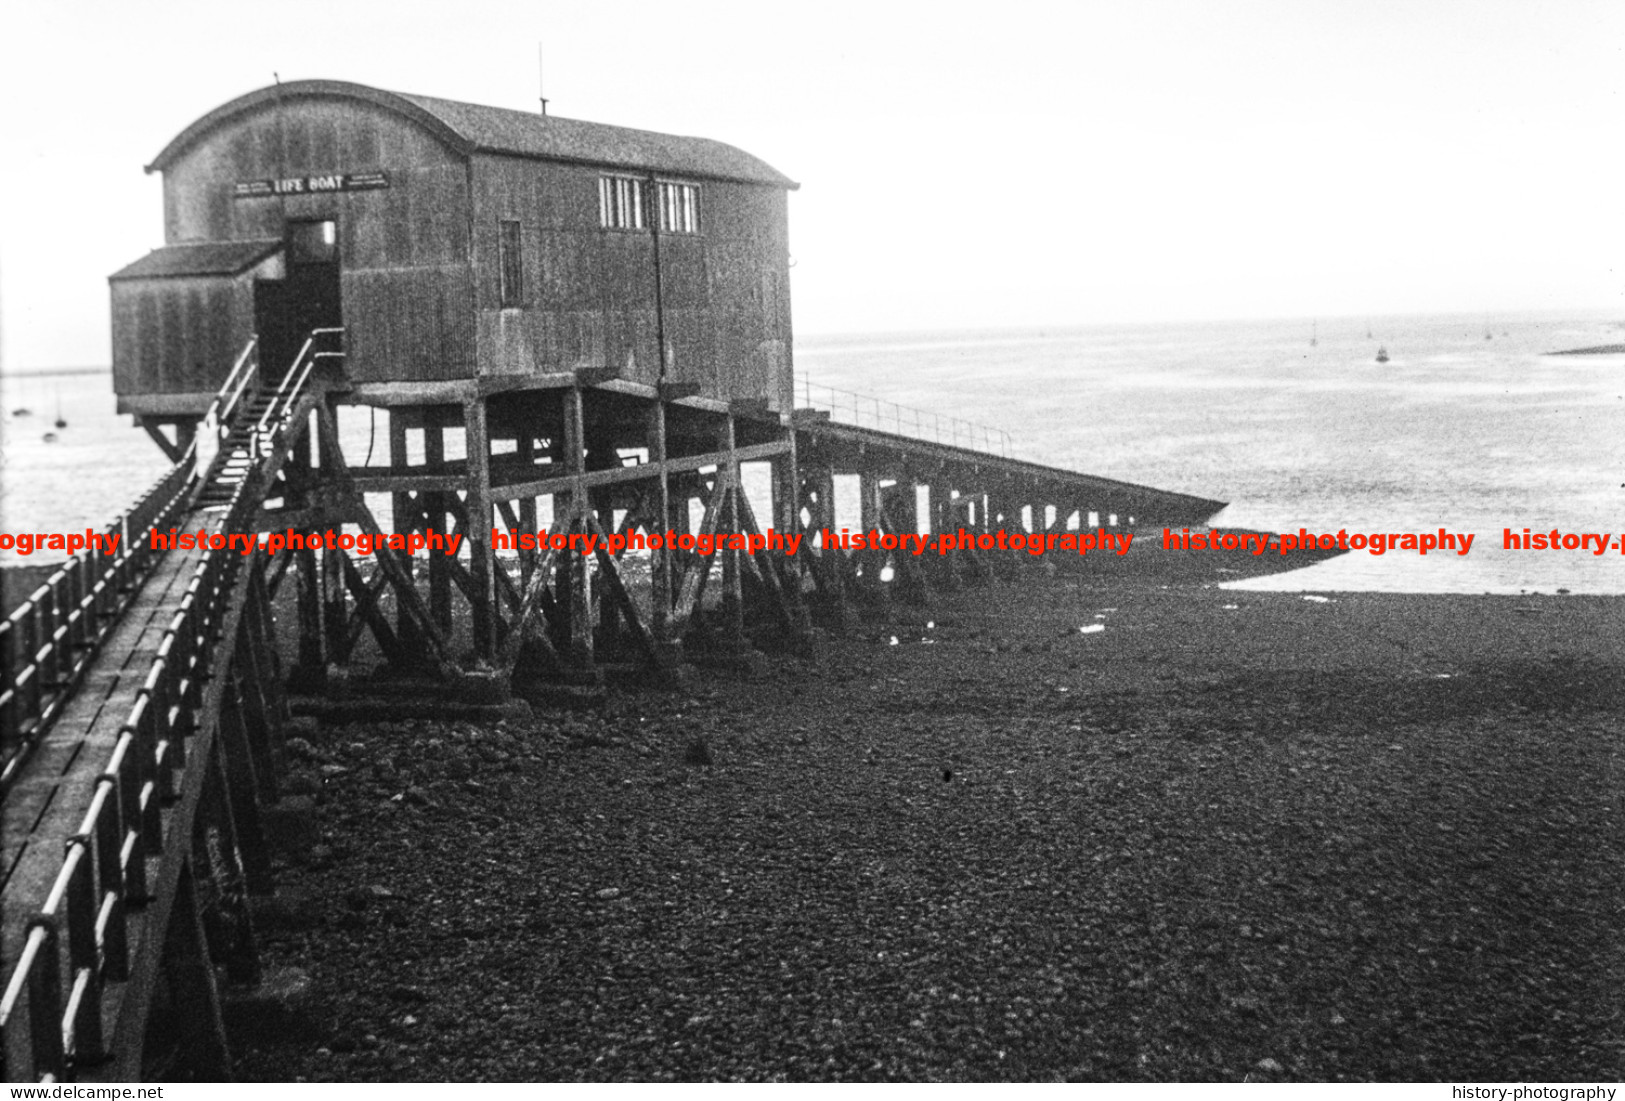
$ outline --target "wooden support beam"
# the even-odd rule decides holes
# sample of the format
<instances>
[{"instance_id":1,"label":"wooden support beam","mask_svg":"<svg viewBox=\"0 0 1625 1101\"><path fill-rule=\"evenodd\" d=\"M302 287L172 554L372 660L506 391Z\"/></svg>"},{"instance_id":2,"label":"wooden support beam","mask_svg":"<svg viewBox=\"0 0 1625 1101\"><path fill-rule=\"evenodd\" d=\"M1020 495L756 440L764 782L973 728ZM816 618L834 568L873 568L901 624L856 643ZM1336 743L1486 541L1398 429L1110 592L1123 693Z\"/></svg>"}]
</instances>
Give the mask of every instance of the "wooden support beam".
<instances>
[{"instance_id":1,"label":"wooden support beam","mask_svg":"<svg viewBox=\"0 0 1625 1101\"><path fill-rule=\"evenodd\" d=\"M683 572L672 618L673 630L679 637L686 633L698 604L705 580L711 570L711 559L694 554L693 560ZM697 536L715 536L729 478L726 468L720 468L717 472L705 509ZM687 528L686 521L681 527Z\"/></svg>"},{"instance_id":2,"label":"wooden support beam","mask_svg":"<svg viewBox=\"0 0 1625 1101\"><path fill-rule=\"evenodd\" d=\"M537 501L535 495L523 495L519 498L518 525L523 532L536 532L538 527ZM517 457L526 468L534 466L534 434L528 429L522 429L519 434L517 445ZM534 567L536 552L520 550L519 554L521 565L521 582L528 578L530 572ZM505 505L509 502L505 499L501 502Z\"/></svg>"},{"instance_id":3,"label":"wooden support beam","mask_svg":"<svg viewBox=\"0 0 1625 1101\"><path fill-rule=\"evenodd\" d=\"M876 473L865 471L860 473L860 528L864 532L884 529L882 518L880 476ZM888 594L880 578L887 552L871 548L853 553L853 565L862 569L861 585L864 592L872 598L884 600Z\"/></svg>"},{"instance_id":4,"label":"wooden support beam","mask_svg":"<svg viewBox=\"0 0 1625 1101\"><path fill-rule=\"evenodd\" d=\"M391 527L396 534L409 535L425 526L420 494L405 490L398 490L391 493ZM385 409L388 428L388 459L391 472L395 474L404 473L408 468L407 432L409 415L405 409ZM422 644L414 620L405 605L397 607L396 626L403 649L410 652L420 649ZM416 566L412 555L402 555L402 573L416 585Z\"/></svg>"},{"instance_id":5,"label":"wooden support beam","mask_svg":"<svg viewBox=\"0 0 1625 1101\"><path fill-rule=\"evenodd\" d=\"M260 787L251 746L253 716L243 698L241 679L233 661L223 673L229 678L222 704L219 745L234 842L241 857L241 870L250 893L263 896L272 893L273 885L270 856L260 816Z\"/></svg>"},{"instance_id":6,"label":"wooden support beam","mask_svg":"<svg viewBox=\"0 0 1625 1101\"><path fill-rule=\"evenodd\" d=\"M586 555L569 549L562 552L567 592L565 599L569 628L568 659L573 666L584 669L594 665L594 644L592 614L592 572ZM562 392L564 431L565 464L571 475L568 491L573 519L572 530L578 528L584 532L590 522L590 505L585 467L586 449L582 390L578 387Z\"/></svg>"},{"instance_id":7,"label":"wooden support beam","mask_svg":"<svg viewBox=\"0 0 1625 1101\"><path fill-rule=\"evenodd\" d=\"M578 487L588 489L658 477L661 471L652 462L559 476L529 481L492 485L493 493L510 497L537 496L571 491ZM706 453L672 458L664 463L665 473L669 475L717 466L730 460L730 451L718 450ZM737 462L756 461L784 453L790 446L786 439L739 448L732 453L731 460Z\"/></svg>"},{"instance_id":8,"label":"wooden support beam","mask_svg":"<svg viewBox=\"0 0 1625 1101\"><path fill-rule=\"evenodd\" d=\"M345 552L335 547L323 547L319 556L325 659L329 665L347 665L349 660L348 637L348 617L342 566ZM324 400L317 409L320 437L319 457L321 476L330 481L342 459L336 445L329 447L327 440L337 440L336 417L332 406Z\"/></svg>"},{"instance_id":9,"label":"wooden support beam","mask_svg":"<svg viewBox=\"0 0 1625 1101\"><path fill-rule=\"evenodd\" d=\"M470 552L470 567L475 593L471 601L471 623L474 649L477 659L490 662L496 655L499 614L495 592L493 550L491 543L492 516L490 474L490 451L485 398L475 398L464 405L464 420L469 472L467 487L465 531Z\"/></svg>"},{"instance_id":10,"label":"wooden support beam","mask_svg":"<svg viewBox=\"0 0 1625 1101\"><path fill-rule=\"evenodd\" d=\"M423 605L410 576L403 568L395 553L380 545L373 553L379 567L387 573L398 602L408 607L412 616L417 620L425 643L429 666L439 671L446 671L451 665L449 646L428 608ZM335 455L332 477L333 491L343 499L347 499L363 530L375 539L385 539L385 534L348 475L348 467L344 464L335 426L324 418L318 420L323 452ZM430 562L446 562L448 555L430 555Z\"/></svg>"},{"instance_id":11,"label":"wooden support beam","mask_svg":"<svg viewBox=\"0 0 1625 1101\"><path fill-rule=\"evenodd\" d=\"M141 426L148 436L157 444L164 454L172 463L179 462L184 452L183 448L176 443L172 442L163 433L160 426L153 423L144 418L137 418Z\"/></svg>"},{"instance_id":12,"label":"wooden support beam","mask_svg":"<svg viewBox=\"0 0 1625 1101\"><path fill-rule=\"evenodd\" d=\"M510 669L521 644L545 638L545 634L534 628L542 610L551 571L557 552L551 548L551 536L567 533L573 522L573 514L566 508L555 508L553 523L548 532L547 545L538 552L536 562L524 587L518 607L507 630L502 651L501 665ZM552 648L550 643L547 648L552 654Z\"/></svg>"},{"instance_id":13,"label":"wooden support beam","mask_svg":"<svg viewBox=\"0 0 1625 1101\"><path fill-rule=\"evenodd\" d=\"M832 545L819 550L819 581L831 616L837 625L845 625L850 618L847 605L846 582L849 566L846 552ZM821 528L838 535L835 504L835 470L833 464L824 459L815 467L811 476L818 512L816 519Z\"/></svg>"},{"instance_id":14,"label":"wooden support beam","mask_svg":"<svg viewBox=\"0 0 1625 1101\"><path fill-rule=\"evenodd\" d=\"M789 535L802 532L799 461L796 444L796 433L787 430L785 437L790 448L771 462L772 482L772 523L778 532ZM802 628L810 628L810 622L805 622L806 610L801 601L804 574L803 559L799 555L785 557L778 561L785 586L794 596L794 607L803 619Z\"/></svg>"},{"instance_id":15,"label":"wooden support beam","mask_svg":"<svg viewBox=\"0 0 1625 1101\"><path fill-rule=\"evenodd\" d=\"M669 402L698 395L702 388L700 383L692 381L679 381L665 380L657 383L656 389L661 403Z\"/></svg>"},{"instance_id":16,"label":"wooden support beam","mask_svg":"<svg viewBox=\"0 0 1625 1101\"><path fill-rule=\"evenodd\" d=\"M649 407L646 435L650 461L656 472L653 484L653 509L658 521L652 530L660 530L669 525L672 503L668 462L665 401L664 397ZM651 628L656 643L668 647L675 642L672 626L674 566L676 559L676 549L664 546L664 540L660 549L651 551L651 589L652 593Z\"/></svg>"},{"instance_id":17,"label":"wooden support beam","mask_svg":"<svg viewBox=\"0 0 1625 1101\"><path fill-rule=\"evenodd\" d=\"M744 645L742 583L740 573L740 551L730 546L721 551L723 557L722 590L719 608L720 634L727 644L737 646ZM739 462L736 456L736 442L734 416L730 413L724 420L720 438L728 457L718 473L727 470L727 482L723 490L724 525L721 530L727 535L741 532L739 500L744 494L739 482Z\"/></svg>"},{"instance_id":18,"label":"wooden support beam","mask_svg":"<svg viewBox=\"0 0 1625 1101\"><path fill-rule=\"evenodd\" d=\"M599 537L595 550L599 565L599 575L605 591L618 607L626 626L651 664L660 665L660 657L654 639L638 610L620 575L617 563L605 545L603 530L597 518L589 512L587 518L588 529Z\"/></svg>"},{"instance_id":19,"label":"wooden support beam","mask_svg":"<svg viewBox=\"0 0 1625 1101\"><path fill-rule=\"evenodd\" d=\"M163 967L175 1008L175 1022L182 1058L190 1075L202 1081L231 1081L232 1063L227 1043L214 967L202 925L190 866L182 868L168 924L164 930ZM138 1075L121 1076L132 1082Z\"/></svg>"},{"instance_id":20,"label":"wooden support beam","mask_svg":"<svg viewBox=\"0 0 1625 1101\"><path fill-rule=\"evenodd\" d=\"M363 625L371 629L385 657L399 667L410 667L412 654L405 651L378 604L378 595L388 582L388 574L381 569L370 583L366 581L348 555L342 555L341 559L345 582L356 603L357 613L349 642L352 648Z\"/></svg>"},{"instance_id":21,"label":"wooden support beam","mask_svg":"<svg viewBox=\"0 0 1625 1101\"><path fill-rule=\"evenodd\" d=\"M745 560L768 596L768 603L780 627L788 633L804 632L808 626L799 597L799 592L793 591L785 584L779 573L779 561L768 550L764 549L746 556ZM744 535L761 534L747 495L741 490L737 496L740 518L739 531Z\"/></svg>"},{"instance_id":22,"label":"wooden support beam","mask_svg":"<svg viewBox=\"0 0 1625 1101\"><path fill-rule=\"evenodd\" d=\"M449 637L453 632L451 586L447 556L430 554L428 561L430 590L429 605L431 619L443 636ZM420 499L424 505L424 521L427 530L446 531L447 505L448 496L454 496L454 491L436 488L425 490ZM429 466L437 466L444 462L444 441L445 425L436 412L428 411L424 419L425 461Z\"/></svg>"}]
</instances>

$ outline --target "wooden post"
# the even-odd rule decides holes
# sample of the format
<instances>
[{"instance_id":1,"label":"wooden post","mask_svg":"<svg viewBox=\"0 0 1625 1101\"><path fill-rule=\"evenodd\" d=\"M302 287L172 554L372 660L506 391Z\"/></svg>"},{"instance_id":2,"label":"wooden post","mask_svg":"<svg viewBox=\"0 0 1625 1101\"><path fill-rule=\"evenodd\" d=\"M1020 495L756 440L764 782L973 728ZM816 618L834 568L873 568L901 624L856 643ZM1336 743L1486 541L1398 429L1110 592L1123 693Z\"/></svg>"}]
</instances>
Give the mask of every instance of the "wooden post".
<instances>
[{"instance_id":1,"label":"wooden post","mask_svg":"<svg viewBox=\"0 0 1625 1101\"><path fill-rule=\"evenodd\" d=\"M184 1062L193 1076L205 1081L228 1081L231 1077L231 1062L225 1034L216 979L202 927L190 863L186 863L179 874L162 955L163 967L173 993L177 1037Z\"/></svg>"},{"instance_id":2,"label":"wooden post","mask_svg":"<svg viewBox=\"0 0 1625 1101\"><path fill-rule=\"evenodd\" d=\"M866 471L860 474L860 530L866 534L883 527L881 519L881 479L879 474ZM884 601L887 597L887 590L880 577L887 556L884 550L866 549L855 553L862 568L861 590L869 597L878 601Z\"/></svg>"},{"instance_id":3,"label":"wooden post","mask_svg":"<svg viewBox=\"0 0 1625 1101\"><path fill-rule=\"evenodd\" d=\"M324 547L320 555L320 580L325 660L330 665L347 665L349 660L348 612L342 560L345 552L337 547ZM324 401L317 409L316 416L322 420L329 440L337 439L336 416L332 405ZM319 446L320 471L324 481L328 481L337 473L335 466L340 459L325 446Z\"/></svg>"},{"instance_id":4,"label":"wooden post","mask_svg":"<svg viewBox=\"0 0 1625 1101\"><path fill-rule=\"evenodd\" d=\"M535 438L533 430L528 426L523 426L518 429L516 448L517 455L528 471L534 464L534 450ZM536 497L529 495L520 498L518 512L523 533L536 533L538 529L538 517ZM520 550L521 580L527 578L538 562L538 552Z\"/></svg>"},{"instance_id":5,"label":"wooden post","mask_svg":"<svg viewBox=\"0 0 1625 1101\"><path fill-rule=\"evenodd\" d=\"M830 622L841 628L848 626L853 619L847 600L847 580L848 572L847 553L833 543L820 551L820 569L826 605L825 611ZM817 495L821 530L828 530L834 539L838 539L840 534L835 505L835 469L832 462L823 459L813 470L814 490Z\"/></svg>"},{"instance_id":6,"label":"wooden post","mask_svg":"<svg viewBox=\"0 0 1625 1101\"><path fill-rule=\"evenodd\" d=\"M468 474L466 540L470 550L470 573L473 579L474 597L471 601L471 623L474 649L477 660L489 662L495 657L498 610L496 603L494 572L497 567L491 540L492 509L489 465L490 451L485 399L477 397L463 405Z\"/></svg>"},{"instance_id":7,"label":"wooden post","mask_svg":"<svg viewBox=\"0 0 1625 1101\"><path fill-rule=\"evenodd\" d=\"M938 584L949 591L957 591L963 587L960 578L960 559L966 556L967 551L958 548L958 536L961 529L966 527L962 513L954 498L951 487L938 481L929 487L929 504L931 512L933 533L937 538L951 538L955 540L955 549L944 555L938 552L935 557L935 570Z\"/></svg>"},{"instance_id":8,"label":"wooden post","mask_svg":"<svg viewBox=\"0 0 1625 1101\"><path fill-rule=\"evenodd\" d=\"M725 646L739 647L744 645L742 587L739 550L730 548L721 551L723 571L720 605L720 636ZM731 536L741 531L738 496L741 492L739 465L735 458L736 440L734 419L731 413L724 416L720 443L729 456L718 470L718 486L725 494L717 530L719 537Z\"/></svg>"},{"instance_id":9,"label":"wooden post","mask_svg":"<svg viewBox=\"0 0 1625 1101\"><path fill-rule=\"evenodd\" d=\"M404 410L391 408L386 411L389 431L389 466L393 474L402 475L408 471L408 450L406 441L407 415ZM422 509L418 498L409 492L396 491L392 495L392 529L396 533L408 536L422 526ZM404 602L397 602L397 631L405 648L414 653L422 650L422 640ZM407 577L415 579L414 559L410 554L402 554L400 560Z\"/></svg>"},{"instance_id":10,"label":"wooden post","mask_svg":"<svg viewBox=\"0 0 1625 1101\"><path fill-rule=\"evenodd\" d=\"M898 480L889 493L885 513L897 530L893 533L900 537L916 535L919 527L919 516L917 490L913 477L905 471L899 474ZM910 603L921 605L929 602L929 587L920 558L905 550L900 548L894 555L895 566L894 583L899 594Z\"/></svg>"},{"instance_id":11,"label":"wooden post","mask_svg":"<svg viewBox=\"0 0 1625 1101\"><path fill-rule=\"evenodd\" d=\"M325 679L323 641L321 589L316 552L308 549L293 551L297 578L297 610L298 632L296 663L291 679L301 686L320 685ZM307 489L313 482L311 432L307 430L299 435L287 464L286 475L289 488L287 506L296 509L306 508L311 500Z\"/></svg>"},{"instance_id":12,"label":"wooden post","mask_svg":"<svg viewBox=\"0 0 1625 1101\"><path fill-rule=\"evenodd\" d=\"M428 558L431 618L444 636L451 637L453 631L450 566L442 552L431 549ZM426 467L434 473L440 473L444 463L444 424L436 409L424 409L423 413ZM449 532L448 512L444 495L439 491L423 494L425 503L424 515L425 527L443 536Z\"/></svg>"},{"instance_id":13,"label":"wooden post","mask_svg":"<svg viewBox=\"0 0 1625 1101\"><path fill-rule=\"evenodd\" d=\"M592 576L589 558L578 550L569 549L560 552L561 568L567 591L563 598L568 610L569 634L567 645L567 661L578 669L590 669L594 663L594 647L592 613ZM571 520L566 532L583 534L588 530L587 511L590 507L584 482L585 466L585 446L583 394L579 385L563 391L564 413L564 440L566 473L577 479L568 494Z\"/></svg>"},{"instance_id":14,"label":"wooden post","mask_svg":"<svg viewBox=\"0 0 1625 1101\"><path fill-rule=\"evenodd\" d=\"M658 398L647 411L646 438L650 461L656 468L655 483L646 507L651 533L660 537L661 547L651 551L651 612L650 625L655 663L662 671L671 672L679 669L683 664L681 639L677 636L672 614L676 598L675 571L679 560L677 548L666 545L667 536L676 536L677 530L672 522L674 509L679 502L686 516L687 500L674 501L667 464L669 457L665 400Z\"/></svg>"},{"instance_id":15,"label":"wooden post","mask_svg":"<svg viewBox=\"0 0 1625 1101\"><path fill-rule=\"evenodd\" d=\"M790 536L802 530L799 465L796 447L796 434L792 427L785 432L789 450L771 461L773 501L772 524L781 535ZM796 556L787 556L782 559L783 573L786 589L799 605L801 596L802 561Z\"/></svg>"}]
</instances>

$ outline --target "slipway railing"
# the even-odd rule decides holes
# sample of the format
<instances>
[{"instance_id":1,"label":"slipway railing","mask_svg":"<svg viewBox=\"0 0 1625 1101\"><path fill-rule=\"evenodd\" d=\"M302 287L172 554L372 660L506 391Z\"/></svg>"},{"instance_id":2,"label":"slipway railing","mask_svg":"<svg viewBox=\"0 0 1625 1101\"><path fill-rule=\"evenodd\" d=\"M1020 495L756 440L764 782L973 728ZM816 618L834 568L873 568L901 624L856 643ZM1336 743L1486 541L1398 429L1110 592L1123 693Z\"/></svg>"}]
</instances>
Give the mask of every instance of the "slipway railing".
<instances>
[{"instance_id":1,"label":"slipway railing","mask_svg":"<svg viewBox=\"0 0 1625 1101\"><path fill-rule=\"evenodd\" d=\"M804 376L797 380L797 406L830 414L831 419L856 427L874 429L921 440L1009 457L1013 446L1010 434L1002 429L893 402L873 396L813 383Z\"/></svg>"}]
</instances>

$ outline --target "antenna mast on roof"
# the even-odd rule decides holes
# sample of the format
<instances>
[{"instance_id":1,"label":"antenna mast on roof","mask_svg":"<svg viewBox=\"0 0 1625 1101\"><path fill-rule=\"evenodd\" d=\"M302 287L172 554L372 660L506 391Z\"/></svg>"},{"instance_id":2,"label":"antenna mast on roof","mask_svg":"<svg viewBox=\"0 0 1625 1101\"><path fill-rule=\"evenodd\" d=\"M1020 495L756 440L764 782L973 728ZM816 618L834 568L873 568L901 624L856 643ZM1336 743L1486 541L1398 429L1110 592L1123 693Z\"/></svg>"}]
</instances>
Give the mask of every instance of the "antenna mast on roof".
<instances>
[{"instance_id":1,"label":"antenna mast on roof","mask_svg":"<svg viewBox=\"0 0 1625 1101\"><path fill-rule=\"evenodd\" d=\"M545 85L543 79L544 74L543 65L543 50L542 41L538 40L538 79L540 110L543 116L547 116L548 99L545 95Z\"/></svg>"}]
</instances>

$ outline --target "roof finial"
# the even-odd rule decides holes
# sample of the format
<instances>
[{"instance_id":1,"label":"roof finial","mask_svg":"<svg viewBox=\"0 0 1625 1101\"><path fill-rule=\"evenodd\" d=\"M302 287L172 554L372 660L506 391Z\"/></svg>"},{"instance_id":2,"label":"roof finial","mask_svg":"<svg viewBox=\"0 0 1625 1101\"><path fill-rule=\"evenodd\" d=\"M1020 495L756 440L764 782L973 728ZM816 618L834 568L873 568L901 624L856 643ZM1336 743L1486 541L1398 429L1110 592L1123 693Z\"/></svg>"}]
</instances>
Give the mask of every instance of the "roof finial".
<instances>
[{"instance_id":1,"label":"roof finial","mask_svg":"<svg viewBox=\"0 0 1625 1101\"><path fill-rule=\"evenodd\" d=\"M538 39L538 80L540 107L542 116L547 116L548 99L545 95L545 91L543 63L543 51L542 42Z\"/></svg>"}]
</instances>

